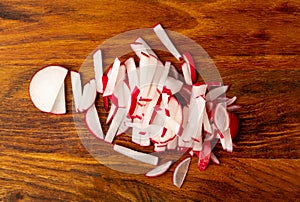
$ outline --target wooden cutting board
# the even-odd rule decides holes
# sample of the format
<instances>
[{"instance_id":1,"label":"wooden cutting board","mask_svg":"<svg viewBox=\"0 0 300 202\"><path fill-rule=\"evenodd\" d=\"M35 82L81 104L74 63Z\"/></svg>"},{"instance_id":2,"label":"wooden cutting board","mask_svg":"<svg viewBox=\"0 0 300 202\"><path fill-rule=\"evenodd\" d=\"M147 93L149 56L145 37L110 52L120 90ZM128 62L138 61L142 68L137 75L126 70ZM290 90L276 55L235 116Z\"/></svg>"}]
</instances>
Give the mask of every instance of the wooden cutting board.
<instances>
[{"instance_id":1,"label":"wooden cutting board","mask_svg":"<svg viewBox=\"0 0 300 202\"><path fill-rule=\"evenodd\" d=\"M0 79L1 90L0 127L0 200L9 201L160 201L269 200L287 200L294 201L299 198L300 185L299 174L299 139L300 127L299 123L300 71L300 3L296 0L258 0L250 1L234 0L164 1L140 1L76 0L72 1L60 0L27 0L0 0L0 60L1 64ZM197 169L197 160L193 158L186 180L180 190L171 184L174 167L163 176L151 179L140 175L127 174L110 169L96 161L83 146L77 134L72 115L72 95L69 75L66 80L67 114L61 116L51 115L38 111L31 102L27 91L30 79L37 70L47 65L56 64L64 66L70 70L78 70L87 55L105 40L123 32L140 28L149 28L160 22L165 28L183 34L199 43L205 49L215 62L225 84L232 85L227 95L239 97L237 103L243 106L238 112L241 122L241 132L235 141L237 145L232 154L217 149L216 154L221 162L219 166L211 164L204 173Z\"/></svg>"}]
</instances>

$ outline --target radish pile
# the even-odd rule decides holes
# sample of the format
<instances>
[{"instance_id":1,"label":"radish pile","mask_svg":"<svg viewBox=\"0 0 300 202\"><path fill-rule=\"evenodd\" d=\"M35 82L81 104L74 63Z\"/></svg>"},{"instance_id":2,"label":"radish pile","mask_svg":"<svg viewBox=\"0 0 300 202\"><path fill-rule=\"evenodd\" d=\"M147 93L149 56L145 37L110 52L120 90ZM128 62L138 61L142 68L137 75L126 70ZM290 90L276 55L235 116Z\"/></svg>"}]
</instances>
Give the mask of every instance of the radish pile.
<instances>
[{"instance_id":1,"label":"radish pile","mask_svg":"<svg viewBox=\"0 0 300 202\"><path fill-rule=\"evenodd\" d=\"M130 57L123 61L116 57L113 63L107 70L103 71L103 59L101 50L94 51L93 60L95 78L82 85L80 73L71 71L71 79L75 110L84 113L86 125L92 134L102 141L112 144L116 137L131 131L131 140L135 144L146 147L153 146L153 154L133 150L118 144L113 145L114 151L144 163L158 166L144 174L149 177L159 176L166 172L175 162L171 161L160 163L159 157L154 153L174 150L191 155L180 162L174 169L173 182L177 187L181 187L186 175L193 155L198 158L198 168L202 171L206 169L210 161L219 164L217 157L213 154L212 150L216 143L220 142L224 150L232 153L233 147L232 140L237 135L239 127L239 120L233 112L240 108L235 103L237 97L229 98L225 96L228 87L218 82L205 83L197 82L197 76L196 67L192 55L188 52L181 54L175 47L163 27L159 24L152 28L157 37L172 55L177 59L181 66L178 68L169 61L161 61L144 39L139 38L130 45L137 57ZM50 66L41 70L32 78L29 89L31 98L36 107L43 111L58 114L62 114L66 112L64 100L64 81L67 71L64 67ZM97 93L102 95L104 107L108 114L105 124L109 124L108 131L104 135L95 104Z\"/></svg>"}]
</instances>

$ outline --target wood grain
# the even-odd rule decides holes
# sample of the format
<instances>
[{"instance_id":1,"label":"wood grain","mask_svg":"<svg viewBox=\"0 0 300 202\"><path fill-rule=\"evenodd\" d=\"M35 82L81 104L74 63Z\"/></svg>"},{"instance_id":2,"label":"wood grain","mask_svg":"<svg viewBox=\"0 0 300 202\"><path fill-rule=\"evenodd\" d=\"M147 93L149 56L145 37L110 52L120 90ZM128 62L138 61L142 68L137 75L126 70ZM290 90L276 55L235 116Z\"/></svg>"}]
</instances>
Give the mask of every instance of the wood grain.
<instances>
[{"instance_id":1,"label":"wood grain","mask_svg":"<svg viewBox=\"0 0 300 202\"><path fill-rule=\"evenodd\" d=\"M72 1L58 0L49 1L43 0L12 0L8 1L0 0L0 59L1 63L0 80L1 87L0 128L0 200L5 201L181 201L213 201L217 200L236 201L278 200L295 201L300 199L299 167L300 163L299 143L300 125L299 121L300 73L300 3L296 0L249 0L149 1L139 1L123 0L114 1L76 0ZM69 75L66 81L67 104L68 114L61 116L51 115L39 112L32 104L27 91L30 79L37 70L46 65L57 64L65 66L70 70L78 70L87 55L105 40L125 31L152 26L159 22L166 28L184 34L199 43L209 54L216 64L224 82L231 85L229 96L238 96L238 101L243 107L238 113L242 122L241 131L236 141L237 147L229 154L216 147L216 154L222 162L220 166L212 165L204 172L198 171L196 159L193 159L187 178L182 188L178 189L172 185L172 175L174 167L161 177L150 179L140 175L132 175L115 171L102 165L91 156L81 143L72 116L72 95Z\"/></svg>"}]
</instances>

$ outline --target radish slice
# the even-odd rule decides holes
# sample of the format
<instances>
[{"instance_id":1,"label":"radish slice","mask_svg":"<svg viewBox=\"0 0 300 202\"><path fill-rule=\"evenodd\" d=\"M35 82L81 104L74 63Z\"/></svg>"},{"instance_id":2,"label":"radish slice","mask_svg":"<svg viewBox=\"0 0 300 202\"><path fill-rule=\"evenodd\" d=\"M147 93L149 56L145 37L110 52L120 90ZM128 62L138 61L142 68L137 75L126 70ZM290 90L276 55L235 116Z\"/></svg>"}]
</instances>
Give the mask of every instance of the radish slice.
<instances>
[{"instance_id":1,"label":"radish slice","mask_svg":"<svg viewBox=\"0 0 300 202\"><path fill-rule=\"evenodd\" d=\"M235 96L231 98L226 101L226 105L228 106L231 105L236 101L237 97Z\"/></svg>"},{"instance_id":2,"label":"radish slice","mask_svg":"<svg viewBox=\"0 0 300 202\"><path fill-rule=\"evenodd\" d=\"M157 24L153 29L155 33L160 40L163 44L176 59L180 61L181 59L182 61L182 57L181 55L176 48L168 36L166 32L160 24Z\"/></svg>"},{"instance_id":3,"label":"radish slice","mask_svg":"<svg viewBox=\"0 0 300 202\"><path fill-rule=\"evenodd\" d=\"M132 50L133 50L140 59L141 55L141 52L144 52L148 54L149 55L151 54L152 55L156 57L157 57L157 56L146 42L140 37L132 44L131 45Z\"/></svg>"},{"instance_id":4,"label":"radish slice","mask_svg":"<svg viewBox=\"0 0 300 202\"><path fill-rule=\"evenodd\" d=\"M183 82L180 81L171 77L167 77L167 80L166 78L165 84L166 88L170 89L173 95L174 94L175 94L179 92L183 85Z\"/></svg>"},{"instance_id":5,"label":"radish slice","mask_svg":"<svg viewBox=\"0 0 300 202\"><path fill-rule=\"evenodd\" d=\"M82 91L81 78L79 73L77 72L71 71L71 80L73 96L75 108L78 113L79 104L82 96Z\"/></svg>"},{"instance_id":6,"label":"radish slice","mask_svg":"<svg viewBox=\"0 0 300 202\"><path fill-rule=\"evenodd\" d=\"M183 58L185 62L186 62L188 67L189 67L188 71L191 78L192 82L196 82L197 79L196 74L196 67L192 57L190 54L190 53L187 52L183 54Z\"/></svg>"},{"instance_id":7,"label":"radish slice","mask_svg":"<svg viewBox=\"0 0 300 202\"><path fill-rule=\"evenodd\" d=\"M159 160L159 158L158 157L153 155L140 152L130 149L126 147L125 147L115 144L113 148L116 152L120 153L126 156L141 162L153 165L157 165Z\"/></svg>"},{"instance_id":8,"label":"radish slice","mask_svg":"<svg viewBox=\"0 0 300 202\"><path fill-rule=\"evenodd\" d=\"M178 165L175 169L173 175L173 184L179 188L181 187L183 183L185 178L188 171L189 165L190 165L191 157L188 157L178 164Z\"/></svg>"},{"instance_id":9,"label":"radish slice","mask_svg":"<svg viewBox=\"0 0 300 202\"><path fill-rule=\"evenodd\" d=\"M106 120L106 124L110 123L113 117L117 111L118 108L115 104L111 103L110 109Z\"/></svg>"},{"instance_id":10,"label":"radish slice","mask_svg":"<svg viewBox=\"0 0 300 202\"><path fill-rule=\"evenodd\" d=\"M237 116L233 113L229 113L230 124L229 129L230 127L230 133L233 140L237 135L239 130L239 120Z\"/></svg>"},{"instance_id":11,"label":"radish slice","mask_svg":"<svg viewBox=\"0 0 300 202\"><path fill-rule=\"evenodd\" d=\"M94 103L96 98L96 83L94 78L84 85L82 96L81 96L78 108L79 113L80 112L82 112L86 110L91 107ZM78 94L77 92L76 94Z\"/></svg>"},{"instance_id":12,"label":"radish slice","mask_svg":"<svg viewBox=\"0 0 300 202\"><path fill-rule=\"evenodd\" d=\"M229 128L229 117L228 113L226 109L222 103L218 103L220 104L217 104L214 115L214 122L217 127L222 133Z\"/></svg>"},{"instance_id":13,"label":"radish slice","mask_svg":"<svg viewBox=\"0 0 300 202\"><path fill-rule=\"evenodd\" d=\"M199 171L204 171L208 165L211 157L211 143L209 142L204 142L202 146L202 151L201 151L199 156L198 167L201 170Z\"/></svg>"},{"instance_id":14,"label":"radish slice","mask_svg":"<svg viewBox=\"0 0 300 202\"><path fill-rule=\"evenodd\" d=\"M210 101L213 101L214 100L222 95L224 95L228 89L228 86L221 86L216 88L215 88L207 92L209 93L206 94L206 98Z\"/></svg>"},{"instance_id":15,"label":"radish slice","mask_svg":"<svg viewBox=\"0 0 300 202\"><path fill-rule=\"evenodd\" d=\"M95 136L100 139L103 139L104 137L104 136L101 125L99 118L98 113L94 104L86 111L85 118L86 124L91 133Z\"/></svg>"},{"instance_id":16,"label":"radish slice","mask_svg":"<svg viewBox=\"0 0 300 202\"><path fill-rule=\"evenodd\" d=\"M218 165L220 164L219 160L218 159L214 154L215 153L211 152L211 158L212 162L213 162Z\"/></svg>"},{"instance_id":17,"label":"radish slice","mask_svg":"<svg viewBox=\"0 0 300 202\"><path fill-rule=\"evenodd\" d=\"M65 78L68 72L66 68L59 66L48 66L38 71L32 78L30 82L29 89L30 98L35 106L40 110L44 112L48 112L58 114L62 114L66 113L66 108L61 105L65 105L64 94L64 89L63 87ZM57 104L60 106L53 106Z\"/></svg>"},{"instance_id":18,"label":"radish slice","mask_svg":"<svg viewBox=\"0 0 300 202\"><path fill-rule=\"evenodd\" d=\"M63 83L55 101L55 102L51 110L51 113L56 114L64 114L66 111L65 94L65 87L64 83Z\"/></svg>"},{"instance_id":19,"label":"radish slice","mask_svg":"<svg viewBox=\"0 0 300 202\"><path fill-rule=\"evenodd\" d=\"M150 177L155 177L159 176L163 174L169 169L173 162L171 161L169 161L165 163L160 165L146 173L145 176Z\"/></svg>"},{"instance_id":20,"label":"radish slice","mask_svg":"<svg viewBox=\"0 0 300 202\"><path fill-rule=\"evenodd\" d=\"M227 109L229 111L235 111L240 109L242 107L239 105L230 105L232 106L228 106Z\"/></svg>"},{"instance_id":21,"label":"radish slice","mask_svg":"<svg viewBox=\"0 0 300 202\"><path fill-rule=\"evenodd\" d=\"M212 131L212 126L211 126L209 118L206 110L204 110L203 115L203 128L206 133L210 133L211 135Z\"/></svg>"},{"instance_id":22,"label":"radish slice","mask_svg":"<svg viewBox=\"0 0 300 202\"><path fill-rule=\"evenodd\" d=\"M174 78L175 79L179 79L179 74L175 66L171 65L169 73L169 76Z\"/></svg>"},{"instance_id":23,"label":"radish slice","mask_svg":"<svg viewBox=\"0 0 300 202\"><path fill-rule=\"evenodd\" d=\"M220 141L222 145L223 149L229 152L232 152L233 148L232 139L230 133L230 129L227 129L227 130L222 133L222 135L225 137L221 138L220 137Z\"/></svg>"},{"instance_id":24,"label":"radish slice","mask_svg":"<svg viewBox=\"0 0 300 202\"><path fill-rule=\"evenodd\" d=\"M102 59L102 55L101 50L97 50L93 55L94 68L96 84L96 88L99 93L103 93L103 86L102 82L103 70Z\"/></svg>"},{"instance_id":25,"label":"radish slice","mask_svg":"<svg viewBox=\"0 0 300 202\"><path fill-rule=\"evenodd\" d=\"M204 96L207 89L207 85L203 84L201 85L195 84L192 86L191 99L192 99L196 98L200 96Z\"/></svg>"},{"instance_id":26,"label":"radish slice","mask_svg":"<svg viewBox=\"0 0 300 202\"><path fill-rule=\"evenodd\" d=\"M120 67L120 60L117 58L116 58L113 64L110 75L108 76L108 80L107 85L104 92L103 96L107 96L112 95L114 88L116 84L118 74Z\"/></svg>"},{"instance_id":27,"label":"radish slice","mask_svg":"<svg viewBox=\"0 0 300 202\"><path fill-rule=\"evenodd\" d=\"M112 143L120 125L121 125L123 120L126 113L126 110L122 108L118 108L118 109L111 123L107 133L105 137L105 141L111 143Z\"/></svg>"},{"instance_id":28,"label":"radish slice","mask_svg":"<svg viewBox=\"0 0 300 202\"><path fill-rule=\"evenodd\" d=\"M135 63L133 58L130 58L125 61L125 66L127 71L128 79L130 90L132 92L136 86L139 87L139 78Z\"/></svg>"},{"instance_id":29,"label":"radish slice","mask_svg":"<svg viewBox=\"0 0 300 202\"><path fill-rule=\"evenodd\" d=\"M189 67L187 63L185 61L181 66L184 78L186 84L190 85L194 84L192 82L191 76L189 72Z\"/></svg>"}]
</instances>

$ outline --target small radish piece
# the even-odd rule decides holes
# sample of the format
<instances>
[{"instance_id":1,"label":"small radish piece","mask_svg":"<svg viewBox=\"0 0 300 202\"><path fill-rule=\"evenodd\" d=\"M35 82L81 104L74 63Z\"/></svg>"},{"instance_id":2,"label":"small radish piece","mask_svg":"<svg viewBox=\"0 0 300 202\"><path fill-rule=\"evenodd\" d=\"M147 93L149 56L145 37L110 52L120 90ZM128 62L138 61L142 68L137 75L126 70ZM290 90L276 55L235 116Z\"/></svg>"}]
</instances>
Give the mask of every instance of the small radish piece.
<instances>
[{"instance_id":1,"label":"small radish piece","mask_svg":"<svg viewBox=\"0 0 300 202\"><path fill-rule=\"evenodd\" d=\"M204 142L202 146L202 149L200 153L198 163L198 168L201 170L199 171L204 171L208 165L211 157L211 143L209 142Z\"/></svg>"},{"instance_id":2,"label":"small radish piece","mask_svg":"<svg viewBox=\"0 0 300 202\"><path fill-rule=\"evenodd\" d=\"M65 78L68 72L66 68L59 66L48 66L38 71L32 78L30 82L29 89L30 98L35 106L40 110L44 112L48 112L58 114L62 114L66 113L64 96L64 89L63 87ZM60 106L53 106L57 104ZM64 102L64 106L62 106L63 104ZM52 110L54 107L54 111Z\"/></svg>"},{"instance_id":3,"label":"small radish piece","mask_svg":"<svg viewBox=\"0 0 300 202\"><path fill-rule=\"evenodd\" d=\"M157 165L159 160L160 159L156 156L149 154L140 152L130 149L126 147L125 147L115 144L113 148L116 152L120 153L126 156L141 162L153 165Z\"/></svg>"},{"instance_id":4,"label":"small radish piece","mask_svg":"<svg viewBox=\"0 0 300 202\"><path fill-rule=\"evenodd\" d=\"M115 104L111 103L110 109L106 120L106 124L110 123L112 119L117 111L118 108Z\"/></svg>"},{"instance_id":5,"label":"small radish piece","mask_svg":"<svg viewBox=\"0 0 300 202\"><path fill-rule=\"evenodd\" d=\"M185 178L188 171L189 165L190 165L191 157L188 157L178 164L174 171L173 176L173 184L179 188L181 187L183 183Z\"/></svg>"},{"instance_id":6,"label":"small radish piece","mask_svg":"<svg viewBox=\"0 0 300 202\"><path fill-rule=\"evenodd\" d=\"M88 128L93 135L100 139L103 139L104 137L104 136L101 125L99 118L98 113L94 104L87 110L87 111L85 115L85 121Z\"/></svg>"},{"instance_id":7,"label":"small radish piece","mask_svg":"<svg viewBox=\"0 0 300 202\"><path fill-rule=\"evenodd\" d=\"M227 109L229 111L235 111L240 109L242 107L239 105L230 105L232 106L228 106Z\"/></svg>"},{"instance_id":8,"label":"small radish piece","mask_svg":"<svg viewBox=\"0 0 300 202\"><path fill-rule=\"evenodd\" d=\"M182 57L181 55L176 48L168 36L166 32L160 24L157 24L153 29L155 33L160 40L163 44L176 59L180 61L181 59L182 61Z\"/></svg>"},{"instance_id":9,"label":"small radish piece","mask_svg":"<svg viewBox=\"0 0 300 202\"><path fill-rule=\"evenodd\" d=\"M158 57L155 53L150 47L148 44L143 38L139 37L135 42L143 44L143 45L146 49L150 56L151 55L152 55L156 57L157 59Z\"/></svg>"},{"instance_id":10,"label":"small radish piece","mask_svg":"<svg viewBox=\"0 0 300 202\"><path fill-rule=\"evenodd\" d=\"M187 85L191 85L193 84L189 71L189 67L187 63L185 62L184 61L181 65L182 70L185 82Z\"/></svg>"},{"instance_id":11,"label":"small radish piece","mask_svg":"<svg viewBox=\"0 0 300 202\"><path fill-rule=\"evenodd\" d=\"M84 85L83 90L82 96L81 96L78 109L79 112L82 112L86 110L91 107L94 103L96 98L96 83L94 78Z\"/></svg>"},{"instance_id":12,"label":"small radish piece","mask_svg":"<svg viewBox=\"0 0 300 202\"><path fill-rule=\"evenodd\" d=\"M222 103L218 103L220 104L217 104L214 115L214 122L217 127L222 133L229 128L229 116L227 111L225 107Z\"/></svg>"},{"instance_id":13,"label":"small radish piece","mask_svg":"<svg viewBox=\"0 0 300 202\"><path fill-rule=\"evenodd\" d=\"M239 129L240 124L239 121L238 117L233 113L229 113L231 112L227 113L229 114L229 118L230 122L229 126L230 130L231 138L233 139L237 136Z\"/></svg>"},{"instance_id":14,"label":"small radish piece","mask_svg":"<svg viewBox=\"0 0 300 202\"><path fill-rule=\"evenodd\" d=\"M184 60L187 64L189 68L189 74L193 83L196 82L197 78L196 73L196 67L193 59L191 55L189 55L191 54L187 52L183 54L183 58Z\"/></svg>"},{"instance_id":15,"label":"small radish piece","mask_svg":"<svg viewBox=\"0 0 300 202\"><path fill-rule=\"evenodd\" d=\"M169 150L173 150L177 148L178 141L178 137L177 136L172 140L168 141L167 145L167 149Z\"/></svg>"},{"instance_id":16,"label":"small radish piece","mask_svg":"<svg viewBox=\"0 0 300 202\"><path fill-rule=\"evenodd\" d=\"M125 61L125 65L127 72L128 80L131 93L137 85L138 88L139 86L139 78L137 69L135 63L134 59L132 57L130 58Z\"/></svg>"},{"instance_id":17,"label":"small radish piece","mask_svg":"<svg viewBox=\"0 0 300 202\"><path fill-rule=\"evenodd\" d=\"M204 109L203 116L203 128L206 133L210 133L211 135L212 131L212 126L211 126L207 111L205 110Z\"/></svg>"},{"instance_id":18,"label":"small radish piece","mask_svg":"<svg viewBox=\"0 0 300 202\"><path fill-rule=\"evenodd\" d=\"M235 96L231 98L226 101L226 105L228 106L231 105L236 101L237 97Z\"/></svg>"},{"instance_id":19,"label":"small radish piece","mask_svg":"<svg viewBox=\"0 0 300 202\"><path fill-rule=\"evenodd\" d=\"M145 176L150 177L157 177L163 174L169 169L173 162L171 161L169 161L165 163L160 165L146 173Z\"/></svg>"},{"instance_id":20,"label":"small radish piece","mask_svg":"<svg viewBox=\"0 0 300 202\"><path fill-rule=\"evenodd\" d=\"M105 141L111 143L112 143L117 132L124 119L126 112L126 110L122 108L118 108L118 109L110 125L106 135L105 137Z\"/></svg>"},{"instance_id":21,"label":"small radish piece","mask_svg":"<svg viewBox=\"0 0 300 202\"><path fill-rule=\"evenodd\" d=\"M157 56L146 42L147 41L144 41L140 36L135 42L131 44L131 47L132 49L140 59L141 55L141 52L144 52L150 55L150 54L156 57L157 57Z\"/></svg>"},{"instance_id":22,"label":"small radish piece","mask_svg":"<svg viewBox=\"0 0 300 202\"><path fill-rule=\"evenodd\" d=\"M179 79L179 74L175 66L171 65L169 73L169 76L174 78L175 79Z\"/></svg>"},{"instance_id":23,"label":"small radish piece","mask_svg":"<svg viewBox=\"0 0 300 202\"><path fill-rule=\"evenodd\" d=\"M207 92L209 93L206 94L206 98L209 100L207 101L213 101L222 95L226 95L225 94L228 89L228 86L222 86L215 88Z\"/></svg>"},{"instance_id":24,"label":"small radish piece","mask_svg":"<svg viewBox=\"0 0 300 202\"><path fill-rule=\"evenodd\" d=\"M221 142L223 149L229 152L232 152L233 148L232 140L230 132L230 131L229 127L226 131L222 132L222 135L225 137L221 138L220 137L220 142Z\"/></svg>"},{"instance_id":25,"label":"small radish piece","mask_svg":"<svg viewBox=\"0 0 300 202\"><path fill-rule=\"evenodd\" d=\"M102 55L101 50L97 50L93 55L94 70L95 74L96 86L97 92L102 93L103 93L103 85L102 80L103 72Z\"/></svg>"},{"instance_id":26,"label":"small radish piece","mask_svg":"<svg viewBox=\"0 0 300 202\"><path fill-rule=\"evenodd\" d=\"M195 84L192 86L191 99L192 99L196 98L200 96L204 96L207 89L207 85L203 84Z\"/></svg>"},{"instance_id":27,"label":"small radish piece","mask_svg":"<svg viewBox=\"0 0 300 202\"><path fill-rule=\"evenodd\" d=\"M183 81L182 83L180 80L172 78L173 77L167 77L167 80L166 78L165 84L166 88L170 89L173 95L174 94L175 94L180 91L183 85Z\"/></svg>"},{"instance_id":28,"label":"small radish piece","mask_svg":"<svg viewBox=\"0 0 300 202\"><path fill-rule=\"evenodd\" d=\"M76 112L78 112L79 106L80 101L82 96L82 92L81 77L79 73L74 71L71 71L71 78L72 90L74 102Z\"/></svg>"},{"instance_id":29,"label":"small radish piece","mask_svg":"<svg viewBox=\"0 0 300 202\"><path fill-rule=\"evenodd\" d=\"M115 87L118 74L120 67L120 61L117 57L114 61L111 71L110 75L108 76L108 80L107 85L104 92L103 96L107 96L112 95L114 87Z\"/></svg>"},{"instance_id":30,"label":"small radish piece","mask_svg":"<svg viewBox=\"0 0 300 202\"><path fill-rule=\"evenodd\" d=\"M215 153L211 152L211 161L216 164L219 165L220 163L218 159L214 154Z\"/></svg>"}]
</instances>

